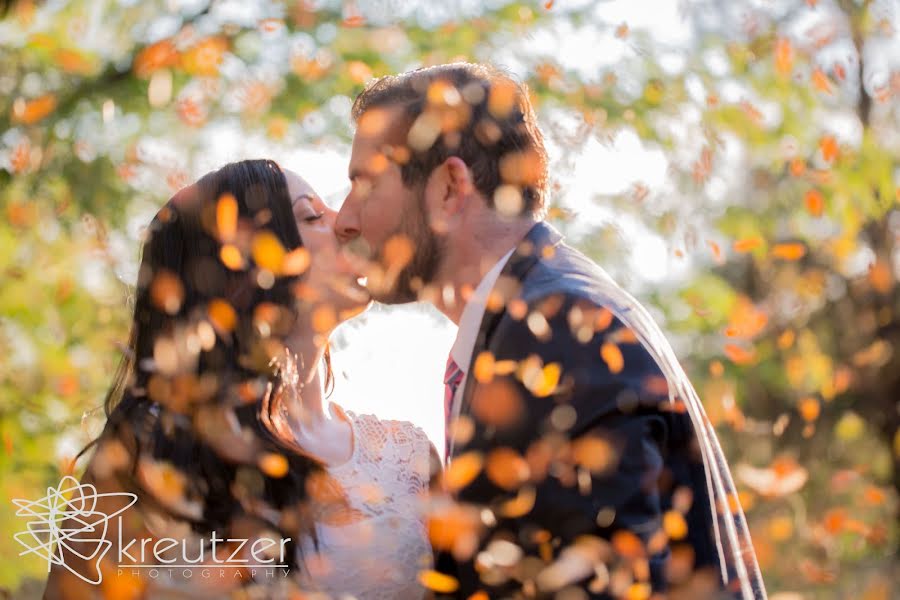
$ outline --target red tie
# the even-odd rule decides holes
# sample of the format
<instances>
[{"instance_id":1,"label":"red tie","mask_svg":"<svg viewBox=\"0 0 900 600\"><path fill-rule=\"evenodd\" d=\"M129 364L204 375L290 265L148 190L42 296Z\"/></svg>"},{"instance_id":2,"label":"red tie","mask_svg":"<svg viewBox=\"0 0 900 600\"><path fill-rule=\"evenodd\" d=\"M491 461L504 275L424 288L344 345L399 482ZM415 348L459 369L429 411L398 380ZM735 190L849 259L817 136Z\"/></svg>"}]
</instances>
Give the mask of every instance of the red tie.
<instances>
[{"instance_id":1,"label":"red tie","mask_svg":"<svg viewBox=\"0 0 900 600\"><path fill-rule=\"evenodd\" d=\"M465 374L460 368L450 355L448 357L444 379L445 389L444 407L445 411L445 453L444 451L445 464L448 462L450 449L451 435L451 424L453 404L456 392Z\"/></svg>"}]
</instances>

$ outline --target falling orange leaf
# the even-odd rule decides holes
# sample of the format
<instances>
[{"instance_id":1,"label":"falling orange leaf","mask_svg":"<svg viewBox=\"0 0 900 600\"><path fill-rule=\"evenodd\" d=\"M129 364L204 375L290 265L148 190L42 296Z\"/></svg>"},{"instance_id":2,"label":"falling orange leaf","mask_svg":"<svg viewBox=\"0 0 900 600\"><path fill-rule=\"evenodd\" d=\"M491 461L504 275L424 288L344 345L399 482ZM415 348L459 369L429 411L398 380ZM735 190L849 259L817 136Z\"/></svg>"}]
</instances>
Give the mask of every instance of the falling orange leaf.
<instances>
[{"instance_id":1,"label":"falling orange leaf","mask_svg":"<svg viewBox=\"0 0 900 600\"><path fill-rule=\"evenodd\" d=\"M836 62L833 67L834 74L836 78L840 81L844 81L846 77L846 70L842 63Z\"/></svg>"},{"instance_id":2,"label":"falling orange leaf","mask_svg":"<svg viewBox=\"0 0 900 600\"><path fill-rule=\"evenodd\" d=\"M514 83L502 80L492 84L488 96L488 112L495 118L499 120L503 120L507 118L514 108L518 95L518 89Z\"/></svg>"},{"instance_id":3,"label":"falling orange leaf","mask_svg":"<svg viewBox=\"0 0 900 600\"><path fill-rule=\"evenodd\" d=\"M314 331L318 333L326 333L332 330L337 324L337 314L333 306L329 304L323 304L318 306L313 310L312 317L312 326Z\"/></svg>"},{"instance_id":4,"label":"falling orange leaf","mask_svg":"<svg viewBox=\"0 0 900 600\"><path fill-rule=\"evenodd\" d=\"M826 74L820 69L816 68L812 74L812 83L814 88L827 94L831 94L832 90L831 83Z\"/></svg>"},{"instance_id":5,"label":"falling orange leaf","mask_svg":"<svg viewBox=\"0 0 900 600\"><path fill-rule=\"evenodd\" d=\"M756 359L756 354L755 349L748 350L736 344L725 344L724 349L725 355L733 362L738 365L743 365L752 364Z\"/></svg>"},{"instance_id":6,"label":"falling orange leaf","mask_svg":"<svg viewBox=\"0 0 900 600\"><path fill-rule=\"evenodd\" d=\"M739 105L746 115L755 123L759 123L762 119L763 115L761 111L757 108L750 102L746 100L744 100L739 103Z\"/></svg>"},{"instance_id":7,"label":"falling orange leaf","mask_svg":"<svg viewBox=\"0 0 900 600\"><path fill-rule=\"evenodd\" d=\"M213 36L202 40L184 52L181 58L181 66L188 74L204 76L217 76L225 52L228 48L228 40L221 36Z\"/></svg>"},{"instance_id":8,"label":"falling orange leaf","mask_svg":"<svg viewBox=\"0 0 900 600\"><path fill-rule=\"evenodd\" d=\"M459 582L455 577L432 570L419 571L418 577L418 581L427 589L440 594L451 594L457 590L459 586Z\"/></svg>"},{"instance_id":9,"label":"falling orange leaf","mask_svg":"<svg viewBox=\"0 0 900 600\"><path fill-rule=\"evenodd\" d=\"M95 68L95 64L79 51L68 49L59 49L54 54L54 60L65 72L82 75L91 74Z\"/></svg>"},{"instance_id":10,"label":"falling orange leaf","mask_svg":"<svg viewBox=\"0 0 900 600\"><path fill-rule=\"evenodd\" d=\"M139 52L135 58L133 64L133 70L136 76L140 78L145 78L160 69L175 65L178 61L178 53L172 40L163 40L148 46Z\"/></svg>"},{"instance_id":11,"label":"falling orange leaf","mask_svg":"<svg viewBox=\"0 0 900 600\"><path fill-rule=\"evenodd\" d=\"M726 336L744 339L750 339L762 332L768 322L768 316L766 312L756 307L747 297L741 296L734 304L729 315L729 323L725 330Z\"/></svg>"},{"instance_id":12,"label":"falling orange leaf","mask_svg":"<svg viewBox=\"0 0 900 600\"><path fill-rule=\"evenodd\" d=\"M167 270L161 270L155 274L150 287L150 292L151 302L159 309L170 315L175 315L181 307L184 296L184 287L179 277L173 273Z\"/></svg>"},{"instance_id":13,"label":"falling orange leaf","mask_svg":"<svg viewBox=\"0 0 900 600\"><path fill-rule=\"evenodd\" d=\"M606 364L610 372L614 374L621 372L624 367L624 359L621 351L617 345L611 342L605 342L601 347L600 351L602 359Z\"/></svg>"},{"instance_id":14,"label":"falling orange leaf","mask_svg":"<svg viewBox=\"0 0 900 600\"><path fill-rule=\"evenodd\" d=\"M824 527L829 533L834 534L839 533L846 525L848 518L848 513L846 509L842 507L829 510L825 515L823 522Z\"/></svg>"},{"instance_id":15,"label":"falling orange leaf","mask_svg":"<svg viewBox=\"0 0 900 600\"><path fill-rule=\"evenodd\" d=\"M538 364L530 365L526 364L523 369L522 377L523 383L528 390L535 396L539 398L544 398L549 396L556 391L562 372L560 363L550 363L544 366Z\"/></svg>"},{"instance_id":16,"label":"falling orange leaf","mask_svg":"<svg viewBox=\"0 0 900 600\"><path fill-rule=\"evenodd\" d=\"M574 440L571 445L572 455L576 463L594 474L604 473L615 467L619 458L618 453L611 443L604 438L593 435L587 435Z\"/></svg>"},{"instance_id":17,"label":"falling orange leaf","mask_svg":"<svg viewBox=\"0 0 900 600\"><path fill-rule=\"evenodd\" d=\"M762 245L762 239L757 236L736 240L733 244L733 250L738 253L745 253L750 252Z\"/></svg>"},{"instance_id":18,"label":"falling orange leaf","mask_svg":"<svg viewBox=\"0 0 900 600\"><path fill-rule=\"evenodd\" d=\"M615 532L612 537L611 542L614 549L619 556L627 560L642 558L645 553L643 544L638 536L634 532L623 529Z\"/></svg>"},{"instance_id":19,"label":"falling orange leaf","mask_svg":"<svg viewBox=\"0 0 900 600\"><path fill-rule=\"evenodd\" d=\"M288 473L289 465L288 461L282 454L276 453L264 453L259 460L259 466L261 471L272 478L282 478Z\"/></svg>"},{"instance_id":20,"label":"falling orange leaf","mask_svg":"<svg viewBox=\"0 0 900 600\"><path fill-rule=\"evenodd\" d=\"M714 259L718 264L722 264L724 261L723 254L720 245L716 242L712 240L707 240L707 243L713 255Z\"/></svg>"},{"instance_id":21,"label":"falling orange leaf","mask_svg":"<svg viewBox=\"0 0 900 600\"><path fill-rule=\"evenodd\" d=\"M688 532L688 525L683 515L679 512L675 510L670 510L665 513L663 517L663 528L670 539L677 540L684 538Z\"/></svg>"},{"instance_id":22,"label":"falling orange leaf","mask_svg":"<svg viewBox=\"0 0 900 600\"><path fill-rule=\"evenodd\" d=\"M279 274L286 253L279 239L270 231L265 230L258 233L253 237L252 244L252 257L257 266L274 274Z\"/></svg>"},{"instance_id":23,"label":"falling orange leaf","mask_svg":"<svg viewBox=\"0 0 900 600\"><path fill-rule=\"evenodd\" d=\"M792 261L801 259L806 253L806 246L801 243L779 243L772 248L771 253L774 257L785 260Z\"/></svg>"},{"instance_id":24,"label":"falling orange leaf","mask_svg":"<svg viewBox=\"0 0 900 600\"><path fill-rule=\"evenodd\" d=\"M482 454L475 451L469 451L453 458L443 473L443 483L446 489L451 492L457 492L466 486L476 478L482 470L484 462Z\"/></svg>"},{"instance_id":25,"label":"falling orange leaf","mask_svg":"<svg viewBox=\"0 0 900 600\"><path fill-rule=\"evenodd\" d=\"M881 294L887 294L891 292L894 284L891 268L886 261L878 259L870 267L868 273L868 280L874 290Z\"/></svg>"},{"instance_id":26,"label":"falling orange leaf","mask_svg":"<svg viewBox=\"0 0 900 600\"><path fill-rule=\"evenodd\" d=\"M407 236L400 234L396 234L386 241L383 248L383 255L388 267L395 269L400 269L407 265L413 257L415 250L412 240Z\"/></svg>"},{"instance_id":27,"label":"falling orange leaf","mask_svg":"<svg viewBox=\"0 0 900 600\"><path fill-rule=\"evenodd\" d=\"M490 383L477 385L472 399L472 412L475 417L484 424L499 427L507 427L523 418L523 400L517 385L508 377L499 378L495 377Z\"/></svg>"},{"instance_id":28,"label":"falling orange leaf","mask_svg":"<svg viewBox=\"0 0 900 600\"><path fill-rule=\"evenodd\" d=\"M795 158L790 161L789 170L791 174L796 177L802 176L806 169L806 164L804 160L800 158Z\"/></svg>"},{"instance_id":29,"label":"falling orange leaf","mask_svg":"<svg viewBox=\"0 0 900 600\"><path fill-rule=\"evenodd\" d=\"M774 49L775 69L781 76L785 76L789 75L792 69L794 58L794 51L791 42L786 38L780 38L776 40Z\"/></svg>"},{"instance_id":30,"label":"falling orange leaf","mask_svg":"<svg viewBox=\"0 0 900 600\"><path fill-rule=\"evenodd\" d=\"M347 16L342 22L343 26L350 28L362 27L366 22L365 18L361 15L356 14Z\"/></svg>"},{"instance_id":31,"label":"falling orange leaf","mask_svg":"<svg viewBox=\"0 0 900 600\"><path fill-rule=\"evenodd\" d=\"M502 489L512 491L517 489L528 480L530 473L529 465L519 453L509 447L502 447L491 451L487 458L485 472L488 478L496 485Z\"/></svg>"},{"instance_id":32,"label":"falling orange leaf","mask_svg":"<svg viewBox=\"0 0 900 600\"><path fill-rule=\"evenodd\" d=\"M810 215L817 217L822 216L824 201L822 194L817 189L812 189L807 191L804 197L805 206Z\"/></svg>"},{"instance_id":33,"label":"falling orange leaf","mask_svg":"<svg viewBox=\"0 0 900 600\"><path fill-rule=\"evenodd\" d=\"M308 250L301 246L285 254L281 268L281 274L295 276L303 274L309 267L311 260L310 254Z\"/></svg>"},{"instance_id":34,"label":"falling orange leaf","mask_svg":"<svg viewBox=\"0 0 900 600\"><path fill-rule=\"evenodd\" d=\"M886 492L880 488L870 485L865 490L863 496L866 503L873 506L879 506L884 504L887 498Z\"/></svg>"},{"instance_id":35,"label":"falling orange leaf","mask_svg":"<svg viewBox=\"0 0 900 600\"><path fill-rule=\"evenodd\" d=\"M832 136L828 135L822 137L819 142L819 148L825 161L830 162L834 161L837 158L839 151L838 145L836 139Z\"/></svg>"},{"instance_id":36,"label":"falling orange leaf","mask_svg":"<svg viewBox=\"0 0 900 600\"><path fill-rule=\"evenodd\" d=\"M21 141L13 150L10 157L10 161L13 173L17 174L26 172L29 168L31 164L31 145L27 138Z\"/></svg>"},{"instance_id":37,"label":"falling orange leaf","mask_svg":"<svg viewBox=\"0 0 900 600\"><path fill-rule=\"evenodd\" d=\"M548 10L552 9L554 4L554 0L547 0L544 5L544 7L547 11Z\"/></svg>"},{"instance_id":38,"label":"falling orange leaf","mask_svg":"<svg viewBox=\"0 0 900 600\"><path fill-rule=\"evenodd\" d=\"M798 411L804 420L811 422L816 420L820 413L820 405L818 399L811 397L804 397L798 404Z\"/></svg>"},{"instance_id":39,"label":"falling orange leaf","mask_svg":"<svg viewBox=\"0 0 900 600\"><path fill-rule=\"evenodd\" d=\"M795 340L796 336L795 332L792 330L785 330L777 339L777 344L778 348L784 350L790 348L793 344Z\"/></svg>"},{"instance_id":40,"label":"falling orange leaf","mask_svg":"<svg viewBox=\"0 0 900 600\"><path fill-rule=\"evenodd\" d=\"M476 357L472 371L473 375L478 382L483 383L488 383L493 380L495 373L495 359L493 354L489 351L483 351Z\"/></svg>"},{"instance_id":41,"label":"falling orange leaf","mask_svg":"<svg viewBox=\"0 0 900 600\"><path fill-rule=\"evenodd\" d=\"M216 207L216 222L219 239L224 242L229 242L233 240L237 229L238 211L238 206L235 197L229 193L224 193L218 200Z\"/></svg>"},{"instance_id":42,"label":"falling orange leaf","mask_svg":"<svg viewBox=\"0 0 900 600\"><path fill-rule=\"evenodd\" d=\"M218 298L210 301L207 308L208 314L213 326L219 331L226 333L233 330L237 322L237 315L233 307L226 301Z\"/></svg>"},{"instance_id":43,"label":"falling orange leaf","mask_svg":"<svg viewBox=\"0 0 900 600\"><path fill-rule=\"evenodd\" d=\"M629 33L629 27L627 23L623 22L616 28L615 32L615 36L620 39L624 39L628 37Z\"/></svg>"},{"instance_id":44,"label":"falling orange leaf","mask_svg":"<svg viewBox=\"0 0 900 600\"><path fill-rule=\"evenodd\" d=\"M608 309L604 307L601 307L597 314L593 324L595 332L601 332L607 329L611 324L614 318L614 314Z\"/></svg>"},{"instance_id":45,"label":"falling orange leaf","mask_svg":"<svg viewBox=\"0 0 900 600\"><path fill-rule=\"evenodd\" d=\"M245 266L244 258L239 249L235 246L231 244L225 244L220 249L219 256L222 263L228 268L235 271L243 269Z\"/></svg>"},{"instance_id":46,"label":"falling orange leaf","mask_svg":"<svg viewBox=\"0 0 900 600\"><path fill-rule=\"evenodd\" d=\"M20 98L13 103L12 112L12 121L29 125L33 124L45 118L55 110L57 103L56 97L51 94L47 94L29 101Z\"/></svg>"}]
</instances>

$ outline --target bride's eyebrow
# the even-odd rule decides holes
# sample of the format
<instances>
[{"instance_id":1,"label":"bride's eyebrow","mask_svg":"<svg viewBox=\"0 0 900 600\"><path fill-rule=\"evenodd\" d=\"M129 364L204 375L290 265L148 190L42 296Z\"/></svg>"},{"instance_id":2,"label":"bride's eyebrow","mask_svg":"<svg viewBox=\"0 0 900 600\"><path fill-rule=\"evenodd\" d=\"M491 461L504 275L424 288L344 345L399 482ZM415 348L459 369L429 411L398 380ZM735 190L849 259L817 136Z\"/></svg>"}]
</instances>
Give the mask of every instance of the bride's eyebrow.
<instances>
[{"instance_id":1,"label":"bride's eyebrow","mask_svg":"<svg viewBox=\"0 0 900 600\"><path fill-rule=\"evenodd\" d=\"M315 197L314 195L306 193L301 193L292 200L291 205L293 209L300 200L305 198L309 200L310 202L314 201Z\"/></svg>"}]
</instances>

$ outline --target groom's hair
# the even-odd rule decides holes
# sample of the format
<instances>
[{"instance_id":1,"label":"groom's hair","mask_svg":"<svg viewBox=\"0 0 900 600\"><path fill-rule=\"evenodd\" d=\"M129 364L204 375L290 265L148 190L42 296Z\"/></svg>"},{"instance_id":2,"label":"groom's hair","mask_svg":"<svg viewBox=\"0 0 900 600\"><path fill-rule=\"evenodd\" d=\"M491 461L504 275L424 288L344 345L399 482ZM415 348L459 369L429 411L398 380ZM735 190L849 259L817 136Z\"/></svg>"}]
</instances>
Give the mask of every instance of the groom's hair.
<instances>
[{"instance_id":1,"label":"groom's hair","mask_svg":"<svg viewBox=\"0 0 900 600\"><path fill-rule=\"evenodd\" d=\"M492 208L540 217L544 214L547 191L547 153L526 86L507 73L494 66L460 62L429 67L380 78L370 83L354 102L351 115L359 131L363 115L373 109L403 108L401 120L393 124L389 137L399 141L406 151L393 151L392 158L400 163L403 182L410 187L424 185L431 173L449 157L456 156L462 159L472 171L475 186Z\"/></svg>"}]
</instances>

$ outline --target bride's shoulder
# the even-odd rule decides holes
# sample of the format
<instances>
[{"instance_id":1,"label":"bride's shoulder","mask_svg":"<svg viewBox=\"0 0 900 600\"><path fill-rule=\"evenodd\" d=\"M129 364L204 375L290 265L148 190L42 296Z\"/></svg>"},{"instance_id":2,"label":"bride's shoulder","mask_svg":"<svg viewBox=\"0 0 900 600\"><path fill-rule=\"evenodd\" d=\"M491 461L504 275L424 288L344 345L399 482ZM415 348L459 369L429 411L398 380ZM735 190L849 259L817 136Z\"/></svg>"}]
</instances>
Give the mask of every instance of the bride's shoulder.
<instances>
[{"instance_id":1,"label":"bride's shoulder","mask_svg":"<svg viewBox=\"0 0 900 600\"><path fill-rule=\"evenodd\" d=\"M354 424L357 431L361 431L368 437L390 442L394 445L401 446L410 446L416 450L423 449L428 452L430 441L424 430L410 421L400 420L384 419L372 414L357 414L352 411L346 411L346 415Z\"/></svg>"}]
</instances>

